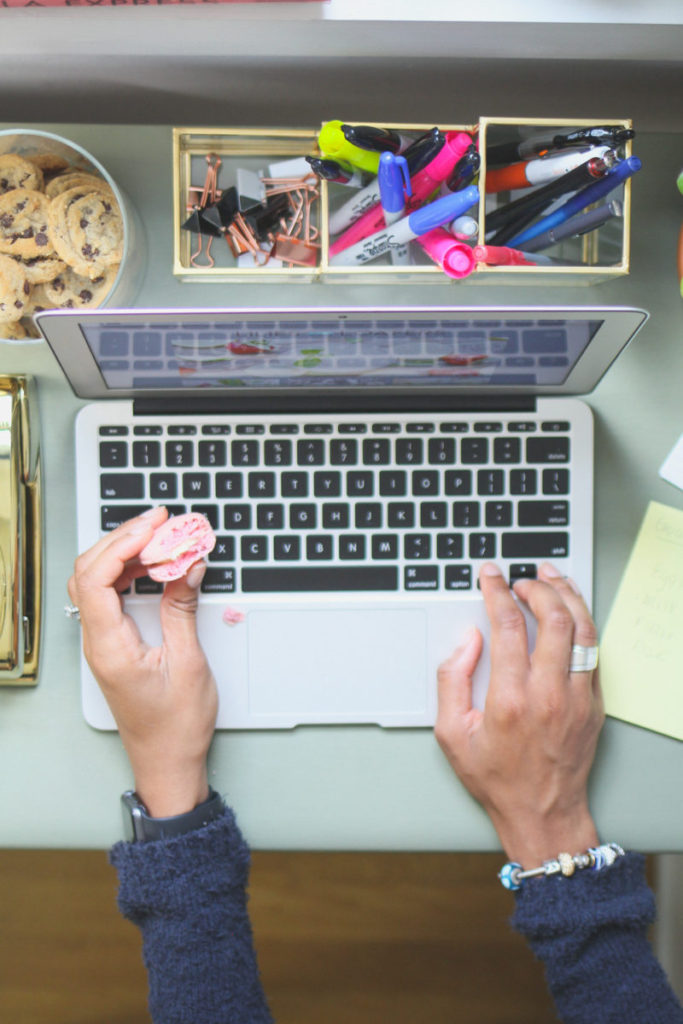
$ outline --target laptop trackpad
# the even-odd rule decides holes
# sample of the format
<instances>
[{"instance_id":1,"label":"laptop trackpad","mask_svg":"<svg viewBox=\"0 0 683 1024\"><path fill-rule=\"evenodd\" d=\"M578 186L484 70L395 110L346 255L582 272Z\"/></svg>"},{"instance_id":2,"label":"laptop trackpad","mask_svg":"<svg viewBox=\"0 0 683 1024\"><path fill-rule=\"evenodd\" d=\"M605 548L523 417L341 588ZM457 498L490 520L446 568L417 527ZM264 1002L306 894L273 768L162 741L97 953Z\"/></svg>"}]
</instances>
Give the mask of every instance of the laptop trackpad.
<instances>
[{"instance_id":1,"label":"laptop trackpad","mask_svg":"<svg viewBox=\"0 0 683 1024\"><path fill-rule=\"evenodd\" d=\"M386 713L423 713L427 703L427 621L425 613L419 609L305 609L297 610L252 610L248 618L249 707L253 714L282 714L302 722L314 722L319 719L352 722L381 722Z\"/></svg>"}]
</instances>

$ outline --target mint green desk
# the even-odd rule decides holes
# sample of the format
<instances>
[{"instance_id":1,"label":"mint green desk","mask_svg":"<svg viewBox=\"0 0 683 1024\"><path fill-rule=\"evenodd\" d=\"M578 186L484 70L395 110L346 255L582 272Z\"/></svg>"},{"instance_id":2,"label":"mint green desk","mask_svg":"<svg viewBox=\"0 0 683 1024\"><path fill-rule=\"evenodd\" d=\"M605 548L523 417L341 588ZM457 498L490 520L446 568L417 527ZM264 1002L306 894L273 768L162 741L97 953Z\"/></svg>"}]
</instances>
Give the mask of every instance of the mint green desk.
<instances>
[{"instance_id":1,"label":"mint green desk","mask_svg":"<svg viewBox=\"0 0 683 1024\"><path fill-rule=\"evenodd\" d=\"M649 309L653 318L588 399L596 415L596 536L594 609L599 626L603 626L648 499L683 508L683 493L658 478L657 469L683 429L683 308L675 275L675 246L683 205L674 183L683 159L681 135L642 135L636 148L645 165L634 183L631 275L595 286L528 287L467 284L414 286L409 297L415 304L466 303L630 304ZM487 818L452 775L429 729L385 731L374 727L305 727L289 732L219 733L209 758L212 785L228 796L251 843L261 849L492 850L499 846ZM94 732L81 717L79 685L79 629L62 615L68 579L76 552L73 422L78 405L45 345L0 343L0 372L30 373L37 377L41 412L46 522L46 577L42 663L38 687L20 692L0 688L0 845L18 847L105 847L120 837L119 794L133 781L118 736ZM405 290L396 286L250 285L178 284L171 275L171 131L165 127L39 125L78 142L99 158L136 204L146 227L148 260L139 300L147 305L195 306L405 303ZM613 720L607 720L591 782L592 805L602 834L627 846L653 851L683 851L683 744Z\"/></svg>"}]
</instances>

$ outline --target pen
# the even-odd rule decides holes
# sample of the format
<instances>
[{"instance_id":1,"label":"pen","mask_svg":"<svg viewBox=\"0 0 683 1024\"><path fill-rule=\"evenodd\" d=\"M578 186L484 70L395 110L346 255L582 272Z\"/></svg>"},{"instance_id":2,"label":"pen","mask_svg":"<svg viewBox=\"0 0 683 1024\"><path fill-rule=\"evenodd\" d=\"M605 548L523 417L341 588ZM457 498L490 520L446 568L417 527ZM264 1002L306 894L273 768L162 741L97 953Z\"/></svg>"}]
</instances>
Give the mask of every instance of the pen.
<instances>
[{"instance_id":1,"label":"pen","mask_svg":"<svg viewBox=\"0 0 683 1024\"><path fill-rule=\"evenodd\" d=\"M325 122L320 131L318 137L318 144L323 156L338 160L344 160L356 167L374 174L378 171L379 153L370 151L353 145L346 140L341 129L342 122L338 120Z\"/></svg>"},{"instance_id":2,"label":"pen","mask_svg":"<svg viewBox=\"0 0 683 1024\"><path fill-rule=\"evenodd\" d=\"M557 210L543 218L510 241L510 246L519 248L521 244L562 223L594 202L611 192L629 177L636 173L642 166L641 160L635 156L631 156L618 163L605 177L589 185L574 195Z\"/></svg>"},{"instance_id":3,"label":"pen","mask_svg":"<svg viewBox=\"0 0 683 1024\"><path fill-rule=\"evenodd\" d=\"M417 210L388 227L369 236L333 255L330 260L330 264L336 266L351 266L368 262L426 233L452 219L476 203L479 197L479 192L477 186L470 186L464 190L439 199Z\"/></svg>"},{"instance_id":4,"label":"pen","mask_svg":"<svg viewBox=\"0 0 683 1024\"><path fill-rule=\"evenodd\" d=\"M516 200L492 214L487 225L487 241L493 244L503 245L527 227L535 218L541 216L548 207L555 201L570 193L575 193L580 187L604 178L615 164L615 157L610 149L603 159L591 160L575 169L564 176L551 182ZM497 227L492 237L488 229L494 221Z\"/></svg>"},{"instance_id":5,"label":"pen","mask_svg":"<svg viewBox=\"0 0 683 1024\"><path fill-rule=\"evenodd\" d=\"M445 187L450 191L456 191L469 183L480 168L481 158L476 146L473 143L462 156L453 169L451 174L445 183Z\"/></svg>"},{"instance_id":6,"label":"pen","mask_svg":"<svg viewBox=\"0 0 683 1024\"><path fill-rule=\"evenodd\" d=\"M351 187L359 187L363 185L364 179L362 172L356 169L350 170L346 168L340 163L334 160L320 158L313 156L306 156L305 158L317 176L331 182Z\"/></svg>"},{"instance_id":7,"label":"pen","mask_svg":"<svg viewBox=\"0 0 683 1024\"><path fill-rule=\"evenodd\" d=\"M405 209L404 186L407 193L411 195L411 185L406 158L400 156L396 156L391 152L383 152L380 157L378 173L378 183L381 203L385 224L388 227L402 217ZM392 263L399 265L405 265L410 263L410 258L407 243L399 248L391 248L391 255Z\"/></svg>"},{"instance_id":8,"label":"pen","mask_svg":"<svg viewBox=\"0 0 683 1024\"><path fill-rule=\"evenodd\" d=\"M412 211L431 195L450 174L458 160L472 143L471 137L465 132L448 132L442 147L433 159L427 165L411 177L412 194L406 204L406 209ZM360 217L329 246L329 255L333 256L364 238L380 230L385 225L381 207L378 203ZM459 212L465 212L466 208Z\"/></svg>"},{"instance_id":9,"label":"pen","mask_svg":"<svg viewBox=\"0 0 683 1024\"><path fill-rule=\"evenodd\" d=\"M392 130L385 128L370 126L341 124L341 130L347 141L363 149L379 152L389 151L395 154L403 153L411 144L411 139Z\"/></svg>"},{"instance_id":10,"label":"pen","mask_svg":"<svg viewBox=\"0 0 683 1024\"><path fill-rule=\"evenodd\" d=\"M542 185L562 176L591 159L603 159L610 147L602 146L585 151L577 150L570 150L554 156L548 156L511 164L506 167L493 169L487 172L485 190L488 194L507 190L523 189L533 185Z\"/></svg>"},{"instance_id":11,"label":"pen","mask_svg":"<svg viewBox=\"0 0 683 1024\"><path fill-rule=\"evenodd\" d=\"M620 125L583 127L567 134L559 134L549 138L545 135L515 142L508 142L486 147L487 163L491 166L509 164L526 158L535 157L554 149L562 149L571 146L586 144L601 144L616 146L635 137L635 132Z\"/></svg>"},{"instance_id":12,"label":"pen","mask_svg":"<svg viewBox=\"0 0 683 1024\"><path fill-rule=\"evenodd\" d=\"M329 230L331 235L336 235L346 230L371 208L377 208L380 200L379 188L376 178L368 184L338 208L329 214ZM434 158L446 142L445 134L435 127L428 133L420 137L403 155L407 162L411 174L415 174ZM385 224L381 216L376 227L369 230L377 230Z\"/></svg>"},{"instance_id":13,"label":"pen","mask_svg":"<svg viewBox=\"0 0 683 1024\"><path fill-rule=\"evenodd\" d=\"M613 218L622 216L623 212L622 204L616 200L579 214L570 218L562 224L548 230L525 243L525 252L533 253L552 245L566 238L582 235L598 228L607 221Z\"/></svg>"}]
</instances>

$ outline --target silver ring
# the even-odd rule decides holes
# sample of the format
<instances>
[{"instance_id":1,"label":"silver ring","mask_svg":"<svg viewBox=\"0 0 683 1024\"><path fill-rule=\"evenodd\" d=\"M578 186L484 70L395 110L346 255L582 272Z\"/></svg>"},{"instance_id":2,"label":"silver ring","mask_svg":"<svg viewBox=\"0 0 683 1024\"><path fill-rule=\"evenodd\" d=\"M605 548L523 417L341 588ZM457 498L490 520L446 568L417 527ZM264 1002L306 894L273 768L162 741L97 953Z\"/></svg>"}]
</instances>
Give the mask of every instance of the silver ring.
<instances>
[{"instance_id":1,"label":"silver ring","mask_svg":"<svg viewBox=\"0 0 683 1024\"><path fill-rule=\"evenodd\" d=\"M577 644L573 644L571 651L571 655L569 667L569 672L585 672L594 670L598 664L598 654L599 650L598 646L589 647Z\"/></svg>"},{"instance_id":2,"label":"silver ring","mask_svg":"<svg viewBox=\"0 0 683 1024\"><path fill-rule=\"evenodd\" d=\"M80 621L80 612L78 607L72 604L64 605L64 613L66 617L72 620Z\"/></svg>"}]
</instances>

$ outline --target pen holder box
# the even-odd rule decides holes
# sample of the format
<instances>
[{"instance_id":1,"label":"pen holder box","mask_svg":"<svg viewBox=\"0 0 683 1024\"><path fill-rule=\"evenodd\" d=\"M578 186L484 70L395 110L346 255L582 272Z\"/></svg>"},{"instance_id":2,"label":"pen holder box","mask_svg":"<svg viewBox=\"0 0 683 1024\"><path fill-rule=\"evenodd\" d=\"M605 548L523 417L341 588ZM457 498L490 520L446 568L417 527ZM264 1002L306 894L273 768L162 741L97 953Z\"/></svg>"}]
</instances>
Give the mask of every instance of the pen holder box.
<instances>
[{"instance_id":1,"label":"pen holder box","mask_svg":"<svg viewBox=\"0 0 683 1024\"><path fill-rule=\"evenodd\" d=\"M537 255L556 262L534 266L497 266L478 263L476 271L468 280L479 283L534 284L594 284L629 273L631 201L631 178L627 179L600 202L620 204L621 215L613 217L589 233L564 239ZM593 119L556 119L544 118L528 119L483 117L478 121L481 159L479 217L480 239L489 241L491 234L486 222L493 212L517 197L527 193L527 189L510 192L487 192L487 179L494 168L488 166L487 154L493 147L533 139L552 138L556 135L565 135L577 129L609 125L632 129L631 120L609 118ZM617 147L620 158L633 155L630 140Z\"/></svg>"},{"instance_id":2,"label":"pen holder box","mask_svg":"<svg viewBox=\"0 0 683 1024\"><path fill-rule=\"evenodd\" d=\"M253 256L242 242L240 232L219 234L217 217L202 225L203 231L216 229L214 236L182 227L189 222L197 227L198 206L210 200L211 189L220 196L239 184L246 190L253 189L255 180L273 164L285 164L317 152L317 130L173 128L173 215L174 247L173 274L183 281L239 282L277 280L312 282L319 275L321 220L321 199L312 199L308 192L301 207L299 220L304 224L300 235L308 234L315 244L290 245L288 254L299 260L298 265L283 266L273 257L260 266L255 260L265 260L267 254ZM273 234L284 231L279 224ZM298 222L293 234L300 231Z\"/></svg>"}]
</instances>

